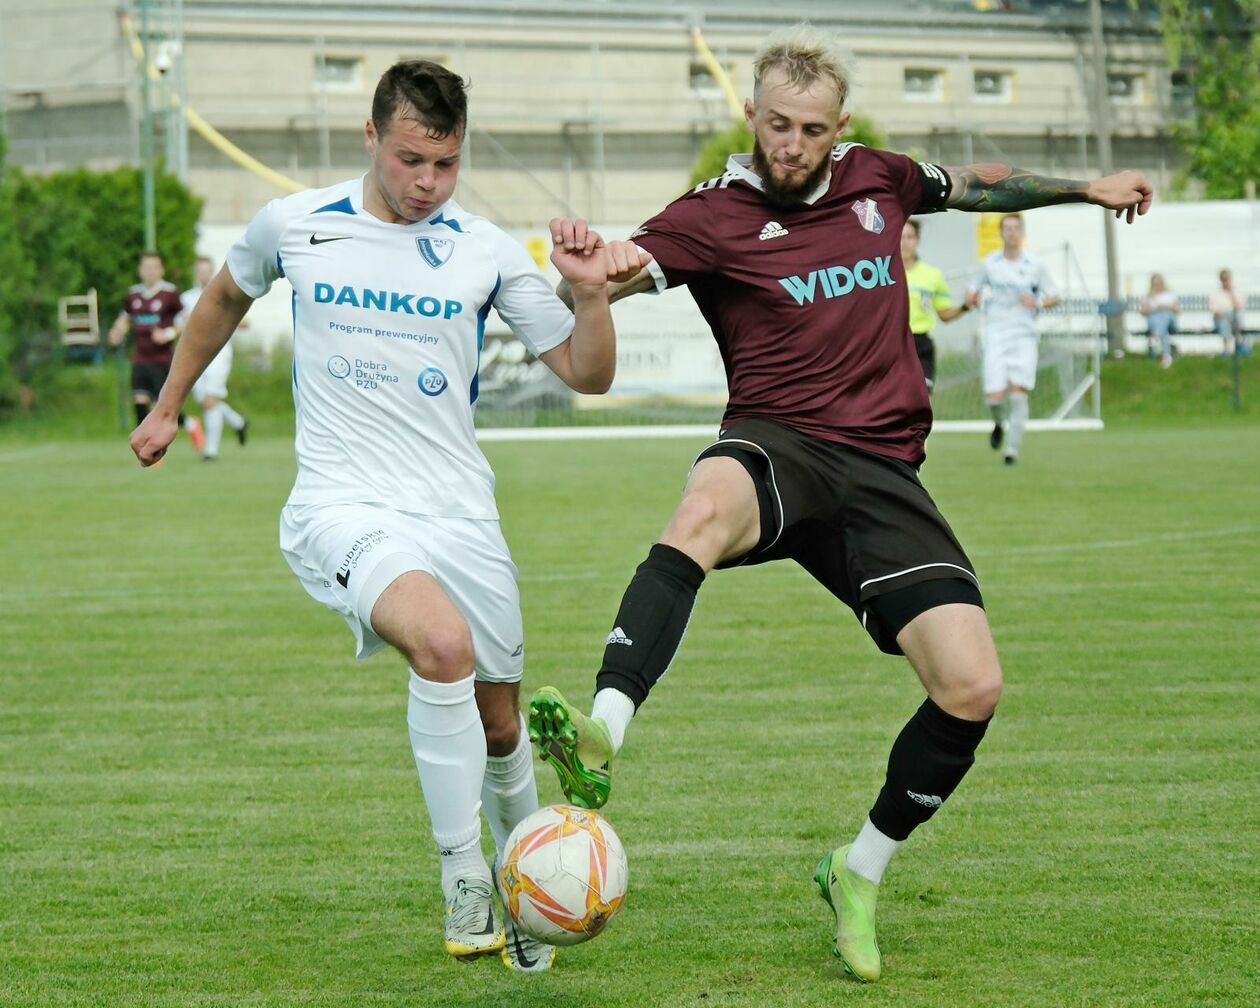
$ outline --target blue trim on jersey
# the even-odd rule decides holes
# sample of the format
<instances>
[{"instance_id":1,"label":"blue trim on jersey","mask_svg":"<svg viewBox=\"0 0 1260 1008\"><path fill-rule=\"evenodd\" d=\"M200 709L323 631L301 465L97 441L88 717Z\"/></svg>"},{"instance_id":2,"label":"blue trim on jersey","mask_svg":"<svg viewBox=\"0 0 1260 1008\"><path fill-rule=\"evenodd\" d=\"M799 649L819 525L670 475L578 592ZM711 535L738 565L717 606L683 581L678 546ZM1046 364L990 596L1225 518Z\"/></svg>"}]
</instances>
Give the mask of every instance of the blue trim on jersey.
<instances>
[{"instance_id":1,"label":"blue trim on jersey","mask_svg":"<svg viewBox=\"0 0 1260 1008\"><path fill-rule=\"evenodd\" d=\"M292 366L292 376L291 380L293 401L296 409L298 397L298 377L296 365L296 337L297 333L296 318L297 292L293 291L291 297L291 308L294 343L295 351L293 355Z\"/></svg>"},{"instance_id":2,"label":"blue trim on jersey","mask_svg":"<svg viewBox=\"0 0 1260 1008\"><path fill-rule=\"evenodd\" d=\"M277 250L276 257L276 263L279 275L282 278L286 277L280 253Z\"/></svg>"},{"instance_id":3,"label":"blue trim on jersey","mask_svg":"<svg viewBox=\"0 0 1260 1008\"><path fill-rule=\"evenodd\" d=\"M449 227L458 233L464 233L458 221L446 219L440 212L437 216L428 222L431 225L443 224Z\"/></svg>"},{"instance_id":4,"label":"blue trim on jersey","mask_svg":"<svg viewBox=\"0 0 1260 1008\"><path fill-rule=\"evenodd\" d=\"M338 201L324 206L312 211L313 213L332 212L339 212L354 215L356 213L348 196Z\"/></svg>"},{"instance_id":5,"label":"blue trim on jersey","mask_svg":"<svg viewBox=\"0 0 1260 1008\"><path fill-rule=\"evenodd\" d=\"M470 403L476 404L479 394L479 375L480 357L484 344L485 327L489 312L501 286L501 273L496 278L496 282L489 297L483 306L477 312L477 343L478 363L470 387Z\"/></svg>"}]
</instances>

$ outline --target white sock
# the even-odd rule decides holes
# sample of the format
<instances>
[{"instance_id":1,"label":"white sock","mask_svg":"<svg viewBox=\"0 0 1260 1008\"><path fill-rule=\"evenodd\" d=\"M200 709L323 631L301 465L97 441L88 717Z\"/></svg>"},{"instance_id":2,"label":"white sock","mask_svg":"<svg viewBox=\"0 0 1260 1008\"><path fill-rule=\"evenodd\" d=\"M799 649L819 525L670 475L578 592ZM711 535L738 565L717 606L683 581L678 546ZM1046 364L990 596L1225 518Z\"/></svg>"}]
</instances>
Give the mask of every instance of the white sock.
<instances>
[{"instance_id":1,"label":"white sock","mask_svg":"<svg viewBox=\"0 0 1260 1008\"><path fill-rule=\"evenodd\" d=\"M1005 399L988 403L988 407L996 424L1001 424L1005 421L1007 414L1007 403Z\"/></svg>"},{"instance_id":2,"label":"white sock","mask_svg":"<svg viewBox=\"0 0 1260 1008\"><path fill-rule=\"evenodd\" d=\"M608 729L614 754L618 752L623 743L626 729L635 713L633 701L626 695L618 690L610 688L604 688L597 691L592 708L591 717L602 719Z\"/></svg>"},{"instance_id":3,"label":"white sock","mask_svg":"<svg viewBox=\"0 0 1260 1008\"><path fill-rule=\"evenodd\" d=\"M868 817L846 856L846 868L876 884L880 884L885 869L902 842L888 837L876 828Z\"/></svg>"},{"instance_id":4,"label":"white sock","mask_svg":"<svg viewBox=\"0 0 1260 1008\"><path fill-rule=\"evenodd\" d=\"M499 857L502 862L507 839L513 828L523 819L539 807L534 775L532 751L524 718L520 717L521 730L518 745L512 753L503 757L488 756L481 794L483 810L489 823Z\"/></svg>"},{"instance_id":5,"label":"white sock","mask_svg":"<svg viewBox=\"0 0 1260 1008\"><path fill-rule=\"evenodd\" d=\"M207 456L214 457L218 455L220 447L224 423L223 403L219 403L214 406L203 409L203 416L205 432L205 443L203 454Z\"/></svg>"},{"instance_id":6,"label":"white sock","mask_svg":"<svg viewBox=\"0 0 1260 1008\"><path fill-rule=\"evenodd\" d=\"M486 768L486 740L475 699L473 675L454 683L429 682L410 671L407 719L409 736L434 837L439 849L443 892L450 898L457 878L491 879L481 850L480 793Z\"/></svg>"},{"instance_id":7,"label":"white sock","mask_svg":"<svg viewBox=\"0 0 1260 1008\"><path fill-rule=\"evenodd\" d=\"M219 406L223 412L223 416L227 424L234 430L239 431L245 424L245 419L237 412L225 401L220 401Z\"/></svg>"},{"instance_id":8,"label":"white sock","mask_svg":"<svg viewBox=\"0 0 1260 1008\"><path fill-rule=\"evenodd\" d=\"M1011 392L1009 396L1010 406L1010 421L1007 436L1007 445L1005 454L1014 456L1018 455L1029 417L1029 402L1027 393L1021 392Z\"/></svg>"}]
</instances>

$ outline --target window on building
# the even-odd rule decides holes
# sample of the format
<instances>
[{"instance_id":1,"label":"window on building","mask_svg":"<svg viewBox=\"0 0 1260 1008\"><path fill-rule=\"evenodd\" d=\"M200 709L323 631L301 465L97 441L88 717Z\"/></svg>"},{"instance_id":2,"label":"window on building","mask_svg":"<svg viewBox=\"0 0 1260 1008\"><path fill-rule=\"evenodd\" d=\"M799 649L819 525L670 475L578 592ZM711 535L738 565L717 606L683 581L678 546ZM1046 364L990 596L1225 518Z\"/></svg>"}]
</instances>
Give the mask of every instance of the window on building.
<instances>
[{"instance_id":1,"label":"window on building","mask_svg":"<svg viewBox=\"0 0 1260 1008\"><path fill-rule=\"evenodd\" d=\"M915 101L938 102L944 99L944 74L940 69L907 67L904 71L903 96L906 100Z\"/></svg>"},{"instance_id":2,"label":"window on building","mask_svg":"<svg viewBox=\"0 0 1260 1008\"><path fill-rule=\"evenodd\" d=\"M361 91L363 86L363 59L359 57L331 56L316 54L315 59L315 78L316 86L330 91Z\"/></svg>"},{"instance_id":3,"label":"window on building","mask_svg":"<svg viewBox=\"0 0 1260 1008\"><path fill-rule=\"evenodd\" d=\"M709 99L716 99L724 97L724 93L720 83L710 70L706 63L696 60L689 64L689 85L693 94L700 98ZM733 64L721 64L729 79L733 72Z\"/></svg>"},{"instance_id":4,"label":"window on building","mask_svg":"<svg viewBox=\"0 0 1260 1008\"><path fill-rule=\"evenodd\" d=\"M976 101L1000 103L1008 103L1012 101L1012 86L1013 74L1009 71L983 70L976 70L973 75L973 94Z\"/></svg>"},{"instance_id":5,"label":"window on building","mask_svg":"<svg viewBox=\"0 0 1260 1008\"><path fill-rule=\"evenodd\" d=\"M1176 71L1171 74L1170 83L1170 99L1175 110L1183 112L1193 109L1194 99L1194 87L1189 75L1183 71Z\"/></svg>"},{"instance_id":6,"label":"window on building","mask_svg":"<svg viewBox=\"0 0 1260 1008\"><path fill-rule=\"evenodd\" d=\"M1107 80L1108 94L1113 104L1132 105L1143 104L1146 98L1145 75L1139 72L1114 72L1108 74Z\"/></svg>"}]
</instances>

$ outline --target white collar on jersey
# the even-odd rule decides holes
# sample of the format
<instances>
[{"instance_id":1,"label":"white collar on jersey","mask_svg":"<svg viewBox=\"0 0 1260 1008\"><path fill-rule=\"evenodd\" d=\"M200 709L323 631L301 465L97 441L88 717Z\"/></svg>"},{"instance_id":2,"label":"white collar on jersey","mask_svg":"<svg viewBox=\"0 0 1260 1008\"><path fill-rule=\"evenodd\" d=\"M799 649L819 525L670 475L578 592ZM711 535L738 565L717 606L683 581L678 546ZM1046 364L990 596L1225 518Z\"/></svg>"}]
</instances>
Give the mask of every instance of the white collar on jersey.
<instances>
[{"instance_id":1,"label":"white collar on jersey","mask_svg":"<svg viewBox=\"0 0 1260 1008\"><path fill-rule=\"evenodd\" d=\"M753 154L731 154L727 162L726 173L742 180L755 189L764 192L762 179L752 170ZM802 202L808 205L812 205L824 196L830 188L831 176L829 172L819 186Z\"/></svg>"},{"instance_id":2,"label":"white collar on jersey","mask_svg":"<svg viewBox=\"0 0 1260 1008\"><path fill-rule=\"evenodd\" d=\"M365 188L367 180L367 172L359 180L359 186L351 186L347 199L355 214L362 214L375 221L401 227L414 227L418 225L429 226L448 223L444 216L448 209L454 209L454 200L453 196L449 198L441 205L430 210L426 217L419 221L396 225L382 220L365 208Z\"/></svg>"}]
</instances>

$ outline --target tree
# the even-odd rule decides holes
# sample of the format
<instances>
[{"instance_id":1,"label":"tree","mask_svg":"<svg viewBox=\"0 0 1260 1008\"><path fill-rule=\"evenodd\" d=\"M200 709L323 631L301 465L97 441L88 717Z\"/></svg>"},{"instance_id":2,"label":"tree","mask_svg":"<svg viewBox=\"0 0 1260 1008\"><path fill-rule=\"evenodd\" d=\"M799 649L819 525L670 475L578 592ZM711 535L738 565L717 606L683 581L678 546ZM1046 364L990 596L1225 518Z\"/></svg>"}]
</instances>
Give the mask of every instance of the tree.
<instances>
[{"instance_id":1,"label":"tree","mask_svg":"<svg viewBox=\"0 0 1260 1008\"><path fill-rule=\"evenodd\" d=\"M20 385L37 391L56 374L61 355L57 308L60 297L97 288L103 329L107 329L122 304L126 290L136 279L136 264L143 249L142 177L138 168L122 168L105 173L80 169L43 176L28 175L10 167L0 178L0 417L22 402ZM157 178L156 203L160 251L167 265L167 278L178 285L190 278L195 251L195 228L203 202L172 176L162 172Z\"/></svg>"},{"instance_id":2,"label":"tree","mask_svg":"<svg viewBox=\"0 0 1260 1008\"><path fill-rule=\"evenodd\" d=\"M1260 0L1159 0L1161 27L1170 67L1185 72L1193 88L1194 118L1173 125L1173 133L1188 157L1187 165L1179 172L1176 186L1183 189L1190 178L1201 180L1207 198L1239 198L1245 194L1247 181L1260 181Z\"/></svg>"},{"instance_id":3,"label":"tree","mask_svg":"<svg viewBox=\"0 0 1260 1008\"><path fill-rule=\"evenodd\" d=\"M19 399L19 360L21 349L18 336L33 277L33 269L23 247L18 219L19 179L17 171L6 166L7 139L0 127L0 414L6 405Z\"/></svg>"},{"instance_id":4,"label":"tree","mask_svg":"<svg viewBox=\"0 0 1260 1008\"><path fill-rule=\"evenodd\" d=\"M693 168L690 185L721 175L731 154L752 152L753 146L753 135L744 120L737 120L726 129L712 136L704 145ZM871 120L863 116L854 115L841 139L881 148L886 142Z\"/></svg>"}]
</instances>

